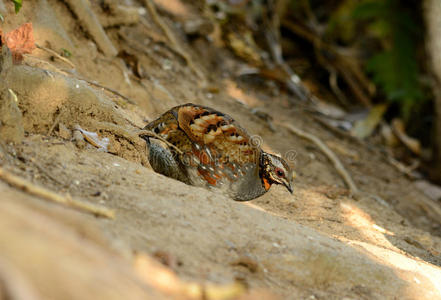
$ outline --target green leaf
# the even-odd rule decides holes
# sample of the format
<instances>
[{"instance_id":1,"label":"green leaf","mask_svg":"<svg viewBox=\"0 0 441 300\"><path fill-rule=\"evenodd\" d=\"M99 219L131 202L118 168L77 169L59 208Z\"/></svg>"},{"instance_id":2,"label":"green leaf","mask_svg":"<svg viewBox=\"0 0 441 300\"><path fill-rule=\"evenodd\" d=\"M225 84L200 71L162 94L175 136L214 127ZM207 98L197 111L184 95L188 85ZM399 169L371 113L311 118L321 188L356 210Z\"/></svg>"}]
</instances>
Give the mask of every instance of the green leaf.
<instances>
[{"instance_id":1,"label":"green leaf","mask_svg":"<svg viewBox=\"0 0 441 300\"><path fill-rule=\"evenodd\" d=\"M394 49L380 53L372 57L368 62L366 66L367 71L372 74L374 83L382 88L388 100L392 102L397 102L401 104L403 116L407 116L413 105L423 98L423 93L418 80L418 66L412 55L408 56L404 55L405 51L402 49L398 50L394 48Z\"/></svg>"},{"instance_id":2,"label":"green leaf","mask_svg":"<svg viewBox=\"0 0 441 300\"><path fill-rule=\"evenodd\" d=\"M363 0L354 10L353 15L354 17L368 22L366 28L372 37L378 39L383 49L374 54L366 63L366 69L372 76L373 82L381 89L388 100L399 104L402 115L407 119L413 107L417 107L424 98L424 93L419 80L420 73L417 56L417 46L421 41L421 34L418 32L412 12L402 3L398 0Z\"/></svg>"},{"instance_id":3,"label":"green leaf","mask_svg":"<svg viewBox=\"0 0 441 300\"><path fill-rule=\"evenodd\" d=\"M360 2L355 9L354 9L352 14L355 19L365 20L372 19L377 19L380 17L384 17L384 14L388 12L388 0L384 1L385 0L367 0Z\"/></svg>"},{"instance_id":4,"label":"green leaf","mask_svg":"<svg viewBox=\"0 0 441 300\"><path fill-rule=\"evenodd\" d=\"M368 31L375 37L381 39L385 39L391 35L392 33L392 29L389 22L385 20L381 19L373 21L367 27Z\"/></svg>"},{"instance_id":5,"label":"green leaf","mask_svg":"<svg viewBox=\"0 0 441 300\"><path fill-rule=\"evenodd\" d=\"M0 14L0 19L3 23L4 21L4 16L3 18L2 14Z\"/></svg>"},{"instance_id":6,"label":"green leaf","mask_svg":"<svg viewBox=\"0 0 441 300\"><path fill-rule=\"evenodd\" d=\"M356 38L357 31L356 30L356 20L352 17L352 13L357 4L357 3L352 0L343 0L335 11L330 12L329 20L328 25L326 29L326 37L332 40L340 40L346 43L350 44L353 39Z\"/></svg>"},{"instance_id":7,"label":"green leaf","mask_svg":"<svg viewBox=\"0 0 441 300\"><path fill-rule=\"evenodd\" d=\"M14 2L15 8L15 13L17 14L20 10L22 6L22 0L12 0L13 4Z\"/></svg>"},{"instance_id":8,"label":"green leaf","mask_svg":"<svg viewBox=\"0 0 441 300\"><path fill-rule=\"evenodd\" d=\"M68 50L64 48L60 49L62 50L62 55L67 58L71 57L72 55L72 53Z\"/></svg>"}]
</instances>

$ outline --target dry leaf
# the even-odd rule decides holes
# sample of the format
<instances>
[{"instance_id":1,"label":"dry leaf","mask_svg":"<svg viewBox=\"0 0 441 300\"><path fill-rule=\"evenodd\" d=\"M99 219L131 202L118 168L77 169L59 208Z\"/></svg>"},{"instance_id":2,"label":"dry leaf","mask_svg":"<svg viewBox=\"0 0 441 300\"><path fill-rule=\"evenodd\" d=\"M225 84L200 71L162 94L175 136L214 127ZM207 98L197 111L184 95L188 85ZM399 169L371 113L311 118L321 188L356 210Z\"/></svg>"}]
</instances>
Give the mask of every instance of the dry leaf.
<instances>
[{"instance_id":1,"label":"dry leaf","mask_svg":"<svg viewBox=\"0 0 441 300\"><path fill-rule=\"evenodd\" d=\"M4 35L0 31L1 36L2 44L6 45L11 51L13 57L14 63L18 63L22 61L23 57L23 54L28 54L32 52L36 48L33 33L32 23L26 23L18 28Z\"/></svg>"},{"instance_id":2,"label":"dry leaf","mask_svg":"<svg viewBox=\"0 0 441 300\"><path fill-rule=\"evenodd\" d=\"M83 129L78 125L75 125L74 129L82 134L83 138L92 145L99 149L101 151L108 152L109 139L107 138L100 138L97 133L93 132L90 132Z\"/></svg>"}]
</instances>

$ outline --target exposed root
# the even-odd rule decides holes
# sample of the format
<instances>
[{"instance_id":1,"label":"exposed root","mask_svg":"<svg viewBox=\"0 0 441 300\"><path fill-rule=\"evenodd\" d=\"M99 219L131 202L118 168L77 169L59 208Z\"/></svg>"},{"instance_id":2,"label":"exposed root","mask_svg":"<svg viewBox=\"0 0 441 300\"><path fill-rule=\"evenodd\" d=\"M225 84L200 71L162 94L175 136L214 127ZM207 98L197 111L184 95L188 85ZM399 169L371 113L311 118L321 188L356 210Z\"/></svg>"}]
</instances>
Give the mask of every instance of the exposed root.
<instances>
[{"instance_id":1,"label":"exposed root","mask_svg":"<svg viewBox=\"0 0 441 300\"><path fill-rule=\"evenodd\" d=\"M97 206L89 203L81 202L77 200L73 199L69 196L64 197L49 190L45 188L36 185L7 171L0 167L0 179L7 183L28 193L47 200L58 203L83 211L93 214L97 216L105 217L110 219L114 219L115 215L114 211L107 208L101 206Z\"/></svg>"},{"instance_id":2,"label":"exposed root","mask_svg":"<svg viewBox=\"0 0 441 300\"><path fill-rule=\"evenodd\" d=\"M65 0L65 1L76 15L79 20L86 30L93 38L103 53L108 57L113 57L117 55L117 50L109 39L98 19L94 13L87 0Z\"/></svg>"},{"instance_id":3,"label":"exposed root","mask_svg":"<svg viewBox=\"0 0 441 300\"><path fill-rule=\"evenodd\" d=\"M337 171L345 182L354 197L357 198L360 194L359 190L356 185L352 178L343 165L339 159L329 147L317 137L309 133L307 133L300 129L290 124L279 123L279 125L287 129L292 133L310 141L314 143L328 158L332 163Z\"/></svg>"},{"instance_id":4,"label":"exposed root","mask_svg":"<svg viewBox=\"0 0 441 300\"><path fill-rule=\"evenodd\" d=\"M196 66L193 62L190 56L180 45L173 33L167 25L161 18L158 14L152 0L144 0L145 5L148 11L156 25L161 28L164 33L171 44L173 50L181 56L185 61L189 67L196 75L199 79L205 81L202 73Z\"/></svg>"},{"instance_id":5,"label":"exposed root","mask_svg":"<svg viewBox=\"0 0 441 300\"><path fill-rule=\"evenodd\" d=\"M61 74L65 76L71 76L73 75L61 70L49 62L38 57L27 54L24 55L26 59L25 64L31 67L36 68L43 69L47 74L47 75L51 76L49 72L55 72Z\"/></svg>"},{"instance_id":6,"label":"exposed root","mask_svg":"<svg viewBox=\"0 0 441 300\"><path fill-rule=\"evenodd\" d=\"M41 46L37 44L36 43L36 47L49 53L62 61L66 63L74 69L75 69L75 66L71 61L64 57L60 55L51 49Z\"/></svg>"}]
</instances>

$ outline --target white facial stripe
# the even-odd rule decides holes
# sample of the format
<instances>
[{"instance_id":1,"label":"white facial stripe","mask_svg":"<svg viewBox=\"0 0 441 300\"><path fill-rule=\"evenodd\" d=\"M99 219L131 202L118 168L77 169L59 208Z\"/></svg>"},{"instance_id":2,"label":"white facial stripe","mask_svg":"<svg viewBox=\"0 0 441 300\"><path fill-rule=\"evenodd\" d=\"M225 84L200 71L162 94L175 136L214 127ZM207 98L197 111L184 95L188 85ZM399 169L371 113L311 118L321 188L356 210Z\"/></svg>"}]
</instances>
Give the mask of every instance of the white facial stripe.
<instances>
[{"instance_id":1,"label":"white facial stripe","mask_svg":"<svg viewBox=\"0 0 441 300\"><path fill-rule=\"evenodd\" d=\"M274 166L283 169L281 170L285 170L285 168L279 159L278 159L274 157L270 156L271 160L271 162Z\"/></svg>"}]
</instances>

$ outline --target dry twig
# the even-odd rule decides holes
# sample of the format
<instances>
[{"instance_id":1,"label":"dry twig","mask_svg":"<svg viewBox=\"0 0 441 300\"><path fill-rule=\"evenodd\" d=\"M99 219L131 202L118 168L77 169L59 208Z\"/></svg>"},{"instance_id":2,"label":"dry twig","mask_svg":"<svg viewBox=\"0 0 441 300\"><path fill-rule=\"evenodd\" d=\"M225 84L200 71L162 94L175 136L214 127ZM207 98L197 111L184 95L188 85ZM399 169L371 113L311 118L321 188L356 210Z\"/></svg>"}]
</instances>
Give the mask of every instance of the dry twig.
<instances>
[{"instance_id":1,"label":"dry twig","mask_svg":"<svg viewBox=\"0 0 441 300\"><path fill-rule=\"evenodd\" d=\"M138 133L139 136L146 136L155 138L163 142L168 146L172 148L180 154L183 154L182 150L181 150L174 145L169 142L162 137L151 131L147 130L140 130Z\"/></svg>"},{"instance_id":2,"label":"dry twig","mask_svg":"<svg viewBox=\"0 0 441 300\"><path fill-rule=\"evenodd\" d=\"M131 104L136 104L136 102L129 98L123 95L117 91L111 88L102 85L96 82L92 81L76 76L67 73L59 69L49 62L46 61L34 56L26 55L26 57L29 57L36 60L41 63L45 64L48 68L47 71L51 71L60 74L64 76L70 76L75 78L76 79L84 81L91 85L101 88L110 92L118 96L126 101ZM48 72L46 73L50 76L52 75ZM32 66L34 65L30 64L28 65ZM51 131L54 129L53 127Z\"/></svg>"},{"instance_id":3,"label":"dry twig","mask_svg":"<svg viewBox=\"0 0 441 300\"><path fill-rule=\"evenodd\" d=\"M45 188L36 185L7 171L0 167L0 179L7 183L24 191L28 193L45 199L54 202L58 203L83 211L94 214L94 215L108 218L112 219L116 216L114 211L104 207L78 201L73 199L68 196L64 197L49 190Z\"/></svg>"},{"instance_id":4,"label":"dry twig","mask_svg":"<svg viewBox=\"0 0 441 300\"><path fill-rule=\"evenodd\" d=\"M37 44L36 43L36 47L47 52L51 54L57 58L61 60L69 65L74 69L75 69L75 66L71 61L64 57L60 55L51 49L41 46Z\"/></svg>"},{"instance_id":5,"label":"dry twig","mask_svg":"<svg viewBox=\"0 0 441 300\"><path fill-rule=\"evenodd\" d=\"M108 91L115 94L116 95L127 101L129 103L134 105L137 103L135 102L129 98L123 95L117 91L113 89L102 85L96 82L87 80L82 78L78 78L76 79L82 80L90 84Z\"/></svg>"},{"instance_id":6,"label":"dry twig","mask_svg":"<svg viewBox=\"0 0 441 300\"><path fill-rule=\"evenodd\" d=\"M104 130L116 135L120 136L124 138L133 143L135 143L134 141L141 136L145 136L152 137L159 140L164 143L171 148L172 148L179 154L184 154L181 150L174 145L169 142L165 139L152 131L148 130L141 129L141 130L137 129L136 132L121 127L112 123L105 122L101 122L95 121L97 122L93 122L94 126L100 130Z\"/></svg>"},{"instance_id":7,"label":"dry twig","mask_svg":"<svg viewBox=\"0 0 441 300\"><path fill-rule=\"evenodd\" d=\"M53 131L58 124L61 118L62 114L61 110L58 115L55 119L52 125L49 129L47 133L47 136L50 136Z\"/></svg>"},{"instance_id":8,"label":"dry twig","mask_svg":"<svg viewBox=\"0 0 441 300\"><path fill-rule=\"evenodd\" d=\"M348 173L339 159L329 147L317 137L298 128L290 124L279 123L279 125L287 129L292 133L310 141L314 143L328 158L333 164L336 170L341 176L350 190L353 196L358 197L359 195L359 191L355 183L349 173Z\"/></svg>"}]
</instances>

